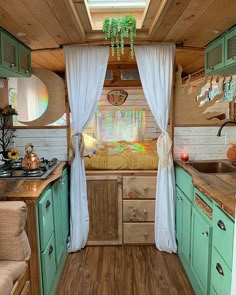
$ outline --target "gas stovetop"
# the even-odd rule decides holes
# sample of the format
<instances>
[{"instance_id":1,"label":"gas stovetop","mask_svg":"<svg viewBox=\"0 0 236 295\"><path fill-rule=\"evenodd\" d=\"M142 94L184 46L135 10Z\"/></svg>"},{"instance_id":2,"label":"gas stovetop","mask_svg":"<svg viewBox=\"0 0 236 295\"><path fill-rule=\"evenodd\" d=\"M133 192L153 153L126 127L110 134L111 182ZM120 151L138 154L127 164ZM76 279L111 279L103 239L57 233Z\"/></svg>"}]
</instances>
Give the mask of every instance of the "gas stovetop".
<instances>
[{"instance_id":1,"label":"gas stovetop","mask_svg":"<svg viewBox=\"0 0 236 295\"><path fill-rule=\"evenodd\" d=\"M41 158L41 164L40 168L31 170L27 170L22 168L21 164L23 159L20 159L11 163L6 163L2 165L0 165L0 179L10 179L14 178L23 179L35 179L33 180L40 179L44 179L57 167L60 162L55 157L51 160L47 160L43 158Z\"/></svg>"}]
</instances>

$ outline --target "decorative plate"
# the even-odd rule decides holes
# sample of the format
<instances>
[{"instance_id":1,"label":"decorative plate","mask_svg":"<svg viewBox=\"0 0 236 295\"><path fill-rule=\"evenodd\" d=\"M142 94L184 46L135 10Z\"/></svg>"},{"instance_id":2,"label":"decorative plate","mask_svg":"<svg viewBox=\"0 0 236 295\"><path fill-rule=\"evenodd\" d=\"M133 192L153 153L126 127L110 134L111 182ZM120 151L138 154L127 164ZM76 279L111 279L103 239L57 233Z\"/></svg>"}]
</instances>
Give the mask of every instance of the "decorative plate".
<instances>
[{"instance_id":1,"label":"decorative plate","mask_svg":"<svg viewBox=\"0 0 236 295\"><path fill-rule=\"evenodd\" d=\"M118 106L123 104L128 96L128 93L126 91L122 90L112 90L108 92L107 97L108 101L113 105Z\"/></svg>"}]
</instances>

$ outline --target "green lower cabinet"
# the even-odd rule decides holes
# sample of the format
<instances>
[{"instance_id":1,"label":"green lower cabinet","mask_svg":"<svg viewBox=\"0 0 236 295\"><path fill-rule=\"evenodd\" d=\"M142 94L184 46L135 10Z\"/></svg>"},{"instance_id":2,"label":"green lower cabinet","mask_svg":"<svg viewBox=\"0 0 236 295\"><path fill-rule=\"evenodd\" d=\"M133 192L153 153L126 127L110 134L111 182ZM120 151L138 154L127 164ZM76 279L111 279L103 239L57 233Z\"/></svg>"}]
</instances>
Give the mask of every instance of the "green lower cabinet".
<instances>
[{"instance_id":1,"label":"green lower cabinet","mask_svg":"<svg viewBox=\"0 0 236 295\"><path fill-rule=\"evenodd\" d=\"M67 169L65 169L62 176L62 188L61 192L62 192L61 198L62 206L62 227L63 237L63 241L67 243L67 239L69 234L69 200L68 191L69 187L68 182L68 178Z\"/></svg>"},{"instance_id":2,"label":"green lower cabinet","mask_svg":"<svg viewBox=\"0 0 236 295\"><path fill-rule=\"evenodd\" d=\"M211 283L214 289L216 295L230 295L231 287L231 275L232 275L231 271L227 265L224 260L215 248L213 248L212 258L211 277Z\"/></svg>"},{"instance_id":3,"label":"green lower cabinet","mask_svg":"<svg viewBox=\"0 0 236 295\"><path fill-rule=\"evenodd\" d=\"M186 261L190 262L189 261L190 255L190 250L191 228L191 216L192 204L182 191L177 187L176 190L177 194L176 207L176 235L178 243L178 247L181 248L181 251L185 257Z\"/></svg>"},{"instance_id":4,"label":"green lower cabinet","mask_svg":"<svg viewBox=\"0 0 236 295\"><path fill-rule=\"evenodd\" d=\"M194 206L192 209L192 226L191 249L191 268L194 275L199 285L201 290L196 294L201 294L205 295L209 294L210 280L211 253L212 228L212 227L206 218L200 213L198 211Z\"/></svg>"},{"instance_id":5,"label":"green lower cabinet","mask_svg":"<svg viewBox=\"0 0 236 295\"><path fill-rule=\"evenodd\" d=\"M211 285L210 291L210 295L218 295L215 290L213 286Z\"/></svg>"}]
</instances>

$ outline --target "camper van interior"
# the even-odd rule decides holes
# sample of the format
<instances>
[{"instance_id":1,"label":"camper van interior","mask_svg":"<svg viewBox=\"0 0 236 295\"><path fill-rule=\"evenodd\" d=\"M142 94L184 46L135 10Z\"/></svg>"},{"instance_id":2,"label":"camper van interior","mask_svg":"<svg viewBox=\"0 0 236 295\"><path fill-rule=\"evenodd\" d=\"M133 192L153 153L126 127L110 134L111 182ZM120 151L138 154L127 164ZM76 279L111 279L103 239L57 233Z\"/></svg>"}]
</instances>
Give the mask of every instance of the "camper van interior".
<instances>
[{"instance_id":1,"label":"camper van interior","mask_svg":"<svg viewBox=\"0 0 236 295\"><path fill-rule=\"evenodd\" d=\"M236 0L36 0L0 0L0 295L192 295L236 295L236 236L235 232L236 180Z\"/></svg>"}]
</instances>

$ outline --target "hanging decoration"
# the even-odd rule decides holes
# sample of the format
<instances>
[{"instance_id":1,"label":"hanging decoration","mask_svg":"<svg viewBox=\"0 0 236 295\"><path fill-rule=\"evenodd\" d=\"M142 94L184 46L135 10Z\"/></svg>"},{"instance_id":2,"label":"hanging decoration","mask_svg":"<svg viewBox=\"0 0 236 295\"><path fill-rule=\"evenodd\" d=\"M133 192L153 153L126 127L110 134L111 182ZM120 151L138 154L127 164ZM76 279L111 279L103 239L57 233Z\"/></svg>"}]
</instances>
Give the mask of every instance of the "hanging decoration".
<instances>
[{"instance_id":1,"label":"hanging decoration","mask_svg":"<svg viewBox=\"0 0 236 295\"><path fill-rule=\"evenodd\" d=\"M105 36L105 40L110 39L111 39L111 48L112 56L114 56L115 52L115 48L116 46L116 50L117 60L120 60L120 54L124 56L124 38L128 38L129 37L130 42L130 46L131 58L134 58L134 38L136 35L136 20L132 15L128 15L124 18L120 18L116 19L112 18L105 18L103 22L103 31Z\"/></svg>"},{"instance_id":2,"label":"hanging decoration","mask_svg":"<svg viewBox=\"0 0 236 295\"><path fill-rule=\"evenodd\" d=\"M118 106L123 104L128 96L128 92L127 92L124 90L110 90L112 91L108 92L107 97L108 101L113 105Z\"/></svg>"}]
</instances>

